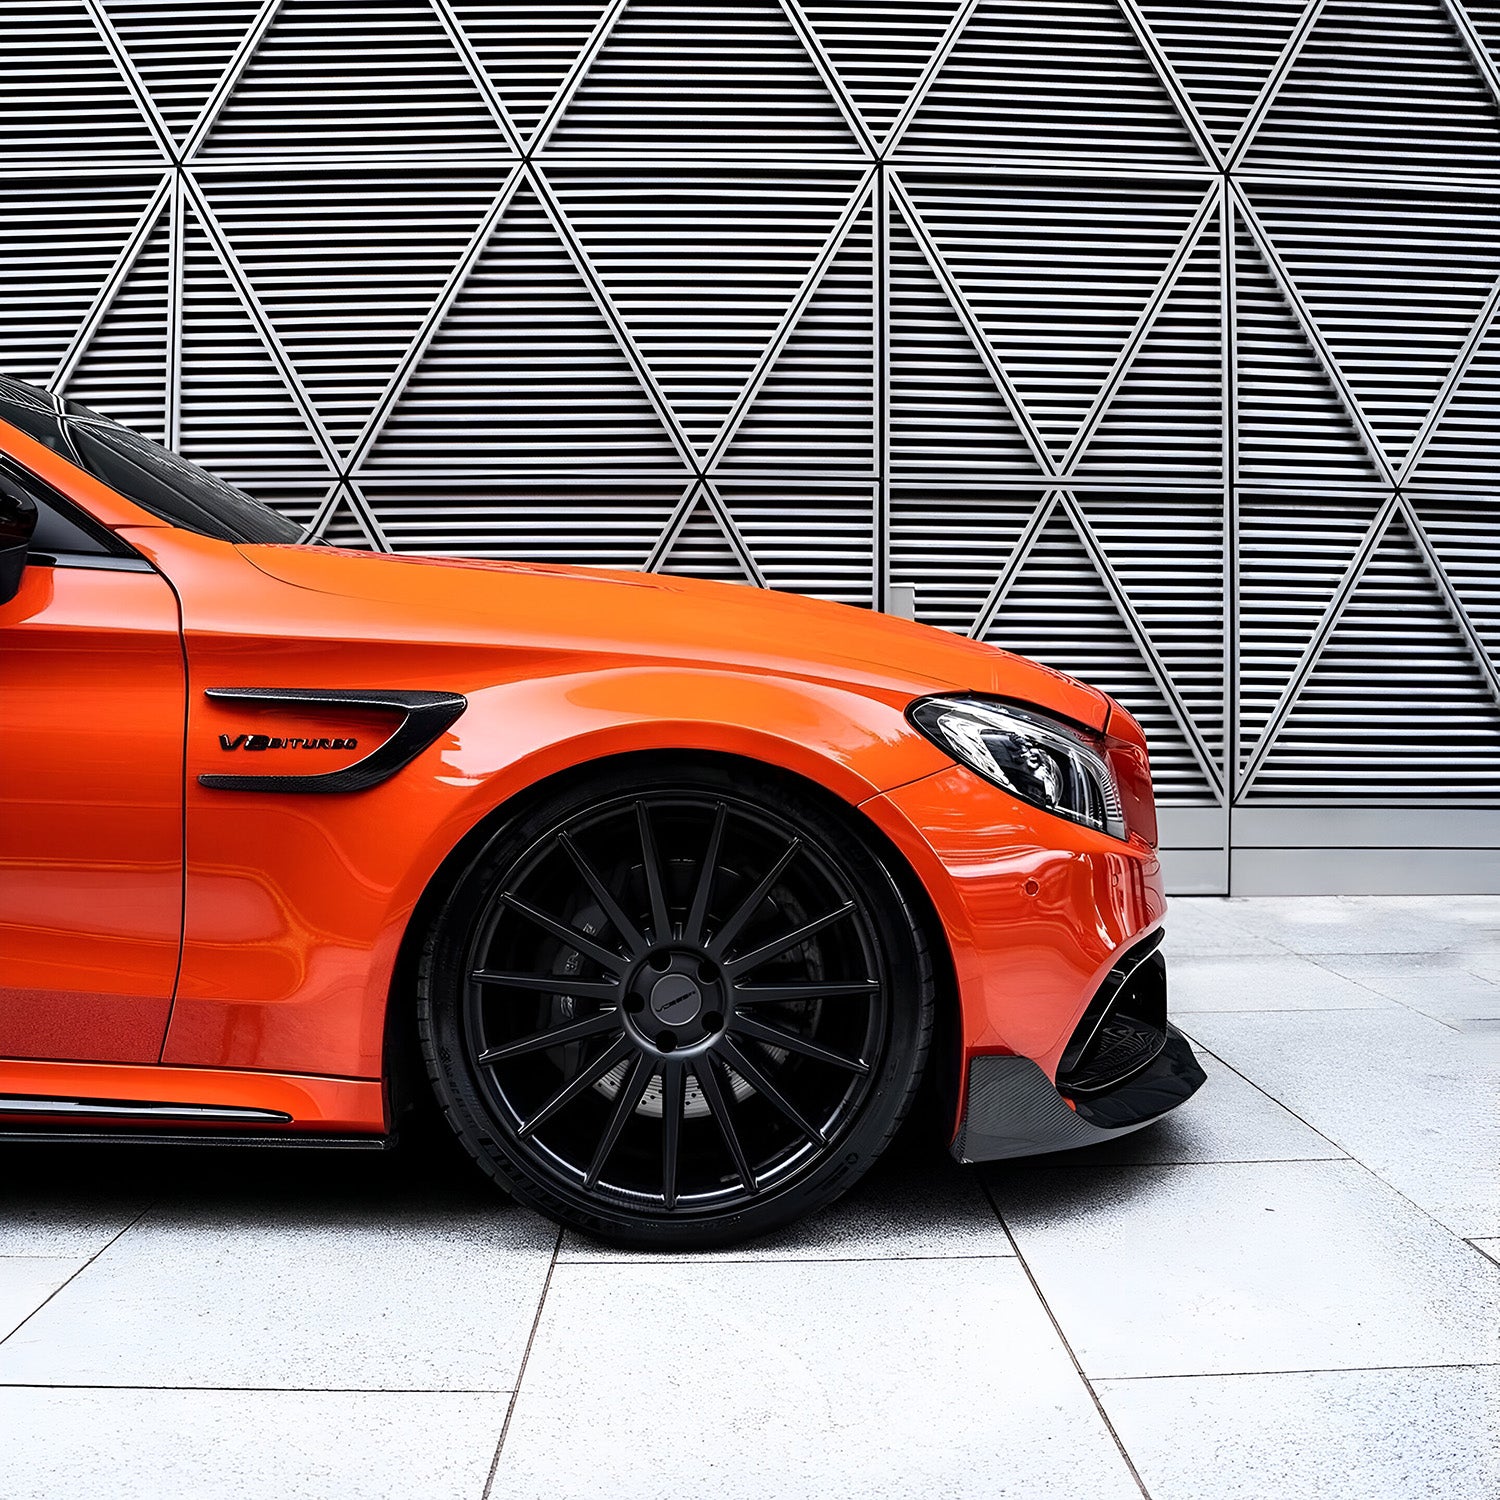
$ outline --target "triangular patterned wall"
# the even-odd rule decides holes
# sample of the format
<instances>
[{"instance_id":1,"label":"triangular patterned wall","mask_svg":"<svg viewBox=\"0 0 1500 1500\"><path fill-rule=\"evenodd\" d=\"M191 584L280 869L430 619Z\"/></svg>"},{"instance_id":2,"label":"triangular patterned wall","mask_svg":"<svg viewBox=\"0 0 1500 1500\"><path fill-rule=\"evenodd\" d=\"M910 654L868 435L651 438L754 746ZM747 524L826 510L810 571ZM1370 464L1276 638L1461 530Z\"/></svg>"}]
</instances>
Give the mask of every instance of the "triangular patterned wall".
<instances>
[{"instance_id":1,"label":"triangular patterned wall","mask_svg":"<svg viewBox=\"0 0 1500 1500\"><path fill-rule=\"evenodd\" d=\"M38 81L3 121L3 367L134 422L342 544L657 567L881 606L893 584L915 585L919 617L1085 673L1118 695L1149 726L1164 803L1204 809L1340 802L1468 806L1500 803L1500 572L1500 68L1490 11L1434 0L1210 3L1191 0L861 0L395 1L360 6L323 0L54 0L28 17L24 0L8 9L9 66Z\"/></svg>"}]
</instances>

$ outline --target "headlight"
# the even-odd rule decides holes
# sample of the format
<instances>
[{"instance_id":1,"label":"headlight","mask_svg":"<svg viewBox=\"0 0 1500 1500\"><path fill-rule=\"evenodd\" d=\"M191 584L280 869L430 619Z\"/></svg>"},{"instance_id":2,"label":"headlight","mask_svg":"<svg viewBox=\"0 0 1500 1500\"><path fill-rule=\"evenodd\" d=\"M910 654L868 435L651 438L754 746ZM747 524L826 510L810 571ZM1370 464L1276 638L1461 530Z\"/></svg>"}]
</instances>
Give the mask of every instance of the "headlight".
<instances>
[{"instance_id":1,"label":"headlight","mask_svg":"<svg viewBox=\"0 0 1500 1500\"><path fill-rule=\"evenodd\" d=\"M933 742L981 776L1032 805L1124 840L1126 833L1118 786L1106 762L1078 733L1062 723L1032 711L978 699L934 697L918 701L907 711L911 722Z\"/></svg>"}]
</instances>

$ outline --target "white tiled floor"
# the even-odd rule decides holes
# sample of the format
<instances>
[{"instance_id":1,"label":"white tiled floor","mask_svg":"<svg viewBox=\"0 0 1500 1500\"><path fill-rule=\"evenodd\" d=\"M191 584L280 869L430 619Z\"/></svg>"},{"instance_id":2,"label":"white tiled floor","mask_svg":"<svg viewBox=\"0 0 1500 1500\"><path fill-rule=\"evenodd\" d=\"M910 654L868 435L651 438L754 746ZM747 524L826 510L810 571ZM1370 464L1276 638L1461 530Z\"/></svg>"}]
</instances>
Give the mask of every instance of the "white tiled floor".
<instances>
[{"instance_id":1,"label":"white tiled floor","mask_svg":"<svg viewBox=\"0 0 1500 1500\"><path fill-rule=\"evenodd\" d=\"M548 1500L556 1496L744 1497L789 1496L1030 1496L1050 1493L1064 1453L1074 1494L1129 1500L1137 1494L1127 1467L1022 1268L1012 1256L977 1260L560 1264L555 1273L502 1458L505 1495Z\"/></svg>"},{"instance_id":2,"label":"white tiled floor","mask_svg":"<svg viewBox=\"0 0 1500 1500\"><path fill-rule=\"evenodd\" d=\"M1376 987L1321 964L1293 954L1224 956L1172 956L1172 1012L1183 1019L1207 1012L1264 1012L1390 1008L1398 1003Z\"/></svg>"},{"instance_id":3,"label":"white tiled floor","mask_svg":"<svg viewBox=\"0 0 1500 1500\"><path fill-rule=\"evenodd\" d=\"M1490 1367L1343 1371L1097 1382L1100 1398L1154 1500L1276 1500L1294 1495L1346 1500L1485 1500L1500 1494L1500 1445L1494 1441L1500 1416L1500 1369Z\"/></svg>"},{"instance_id":4,"label":"white tiled floor","mask_svg":"<svg viewBox=\"0 0 1500 1500\"><path fill-rule=\"evenodd\" d=\"M484 1492L509 1399L504 1393L332 1392L0 1387L0 1449L5 1500L55 1500L64 1496L109 1496L116 1500L380 1500L397 1496L420 1500L470 1500Z\"/></svg>"},{"instance_id":5,"label":"white tiled floor","mask_svg":"<svg viewBox=\"0 0 1500 1500\"><path fill-rule=\"evenodd\" d=\"M1146 1376L1500 1363L1500 1282L1467 1246L1353 1160L1074 1170L1065 1176L1039 1164L991 1169L996 1202L1085 1373L1091 1377Z\"/></svg>"},{"instance_id":6,"label":"white tiled floor","mask_svg":"<svg viewBox=\"0 0 1500 1500\"><path fill-rule=\"evenodd\" d=\"M0 1346L0 1384L457 1391L509 1389L515 1381L554 1249L556 1232L529 1214L495 1211L486 1203L459 1210L373 1201L361 1208L256 1204L244 1211L153 1207L132 1230L102 1251L72 1283Z\"/></svg>"},{"instance_id":7,"label":"white tiled floor","mask_svg":"<svg viewBox=\"0 0 1500 1500\"><path fill-rule=\"evenodd\" d=\"M384 1156L8 1147L0 1157L0 1495L5 1500L442 1499L514 1496L954 1496L1176 1500L1497 1500L1500 1477L1500 898L1174 901L1168 939L1174 1012L1201 1049L1209 1085L1167 1122L1101 1149L960 1170L932 1140L907 1136L854 1194L819 1219L758 1244L708 1257L617 1255L506 1204L443 1142Z\"/></svg>"},{"instance_id":8,"label":"white tiled floor","mask_svg":"<svg viewBox=\"0 0 1500 1500\"><path fill-rule=\"evenodd\" d=\"M1460 1236L1500 1236L1500 1032L1460 1030L1401 1005L1375 1012L1321 1011L1272 1014L1229 1013L1183 1017L1193 1036Z\"/></svg>"},{"instance_id":9,"label":"white tiled floor","mask_svg":"<svg viewBox=\"0 0 1500 1500\"><path fill-rule=\"evenodd\" d=\"M42 1304L71 1280L85 1266L83 1261L63 1258L18 1256L0 1258L0 1340L4 1338L29 1319L33 1319Z\"/></svg>"}]
</instances>

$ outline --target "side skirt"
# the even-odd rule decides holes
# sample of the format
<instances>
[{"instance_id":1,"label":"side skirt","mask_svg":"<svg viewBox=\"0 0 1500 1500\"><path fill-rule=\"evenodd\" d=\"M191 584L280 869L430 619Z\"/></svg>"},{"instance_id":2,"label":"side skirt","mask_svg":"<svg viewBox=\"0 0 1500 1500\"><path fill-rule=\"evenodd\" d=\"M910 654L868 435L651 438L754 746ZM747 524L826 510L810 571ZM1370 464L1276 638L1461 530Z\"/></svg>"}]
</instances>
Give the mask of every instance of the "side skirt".
<instances>
[{"instance_id":1,"label":"side skirt","mask_svg":"<svg viewBox=\"0 0 1500 1500\"><path fill-rule=\"evenodd\" d=\"M262 1140L279 1144L313 1144L313 1139L350 1138L379 1142L389 1134L384 1086L379 1079L356 1079L209 1068L0 1059L0 1140L114 1138L141 1141L166 1137L199 1142Z\"/></svg>"},{"instance_id":2,"label":"side skirt","mask_svg":"<svg viewBox=\"0 0 1500 1500\"><path fill-rule=\"evenodd\" d=\"M164 1146L326 1149L380 1151L392 1149L398 1140L394 1135L320 1135L307 1132L275 1134L220 1130L168 1130L65 1128L48 1130L29 1127L12 1129L0 1124L0 1146L11 1144L160 1145Z\"/></svg>"}]
</instances>

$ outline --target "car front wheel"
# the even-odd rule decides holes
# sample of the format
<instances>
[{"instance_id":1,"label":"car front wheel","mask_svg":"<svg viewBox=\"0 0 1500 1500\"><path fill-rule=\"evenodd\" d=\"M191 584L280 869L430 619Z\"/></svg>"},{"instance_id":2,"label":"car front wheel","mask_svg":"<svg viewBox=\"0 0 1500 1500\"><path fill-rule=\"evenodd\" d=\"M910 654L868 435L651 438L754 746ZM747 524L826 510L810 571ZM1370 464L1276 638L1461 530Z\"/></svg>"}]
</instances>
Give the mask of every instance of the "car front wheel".
<instances>
[{"instance_id":1,"label":"car front wheel","mask_svg":"<svg viewBox=\"0 0 1500 1500\"><path fill-rule=\"evenodd\" d=\"M657 1247L718 1245L762 1233L827 1203L851 1186L878 1156L909 1106L924 1062L934 1012L932 970L922 930L884 856L852 819L773 775L707 764L672 774L605 773L551 795L497 831L456 886L429 933L419 992L419 1028L432 1081L452 1126L481 1165L519 1198L560 1221L610 1241Z\"/></svg>"}]
</instances>

